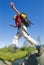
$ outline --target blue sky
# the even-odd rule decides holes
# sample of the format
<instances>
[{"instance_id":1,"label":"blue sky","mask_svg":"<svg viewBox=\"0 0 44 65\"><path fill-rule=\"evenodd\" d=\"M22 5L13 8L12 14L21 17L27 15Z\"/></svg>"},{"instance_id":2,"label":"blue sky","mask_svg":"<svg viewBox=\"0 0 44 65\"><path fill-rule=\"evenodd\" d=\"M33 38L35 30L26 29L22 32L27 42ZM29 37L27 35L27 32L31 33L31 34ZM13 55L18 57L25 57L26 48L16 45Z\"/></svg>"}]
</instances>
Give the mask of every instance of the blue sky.
<instances>
[{"instance_id":1,"label":"blue sky","mask_svg":"<svg viewBox=\"0 0 44 65\"><path fill-rule=\"evenodd\" d=\"M8 45L12 43L12 40L16 33L17 33L17 29L15 29L9 26L10 23L15 24L13 19L12 18L16 13L12 10L10 6L10 2L14 2L15 5L17 9L21 12L25 12L27 14L28 20L29 18L34 25L28 28L28 32L31 36L33 38L36 40L39 34L41 38L41 39L43 42L44 44L44 0L0 0L0 44L2 44L3 46L3 44L7 46ZM25 38L21 38L19 41L19 45L22 46L23 41L21 41Z\"/></svg>"}]
</instances>

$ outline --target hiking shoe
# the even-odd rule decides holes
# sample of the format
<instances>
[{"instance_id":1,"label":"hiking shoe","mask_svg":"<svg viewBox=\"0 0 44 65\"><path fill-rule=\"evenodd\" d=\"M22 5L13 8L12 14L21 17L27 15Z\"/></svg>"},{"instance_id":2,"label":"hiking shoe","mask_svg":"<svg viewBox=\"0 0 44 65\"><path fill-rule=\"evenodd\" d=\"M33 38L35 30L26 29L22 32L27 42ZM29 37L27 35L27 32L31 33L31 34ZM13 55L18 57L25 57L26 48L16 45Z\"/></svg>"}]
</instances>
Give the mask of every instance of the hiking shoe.
<instances>
[{"instance_id":1,"label":"hiking shoe","mask_svg":"<svg viewBox=\"0 0 44 65\"><path fill-rule=\"evenodd\" d=\"M41 45L37 45L36 48L38 52L39 56L42 52L40 51L42 50Z\"/></svg>"}]
</instances>

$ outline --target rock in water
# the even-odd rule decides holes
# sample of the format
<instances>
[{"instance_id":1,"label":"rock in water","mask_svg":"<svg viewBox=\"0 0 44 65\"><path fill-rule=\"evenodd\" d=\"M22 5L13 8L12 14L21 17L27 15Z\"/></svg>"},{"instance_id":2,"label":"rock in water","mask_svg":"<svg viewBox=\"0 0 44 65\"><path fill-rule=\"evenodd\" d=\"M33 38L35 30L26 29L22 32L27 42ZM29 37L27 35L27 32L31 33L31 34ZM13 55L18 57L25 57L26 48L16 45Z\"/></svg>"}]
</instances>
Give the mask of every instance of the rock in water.
<instances>
[{"instance_id":1,"label":"rock in water","mask_svg":"<svg viewBox=\"0 0 44 65\"><path fill-rule=\"evenodd\" d=\"M28 60L27 61L25 65L44 65L44 53L43 51L41 55L38 55L38 53L34 53L30 55Z\"/></svg>"}]
</instances>

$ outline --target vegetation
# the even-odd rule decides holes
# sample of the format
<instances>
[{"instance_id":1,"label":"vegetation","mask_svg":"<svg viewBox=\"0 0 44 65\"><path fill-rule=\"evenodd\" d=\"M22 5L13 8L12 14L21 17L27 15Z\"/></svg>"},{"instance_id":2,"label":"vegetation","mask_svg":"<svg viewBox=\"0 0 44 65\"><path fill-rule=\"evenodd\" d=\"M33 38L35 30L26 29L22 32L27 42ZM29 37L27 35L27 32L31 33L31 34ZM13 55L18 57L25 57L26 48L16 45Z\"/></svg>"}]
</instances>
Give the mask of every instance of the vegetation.
<instances>
[{"instance_id":1,"label":"vegetation","mask_svg":"<svg viewBox=\"0 0 44 65\"><path fill-rule=\"evenodd\" d=\"M22 58L29 52L35 51L35 48L33 47L26 47L28 48L25 47L23 51L22 48L19 48L17 52L15 53L10 52L9 50L13 49L12 48L12 46L7 47L9 48L0 49L0 58L4 60L11 61L12 59L16 60Z\"/></svg>"}]
</instances>

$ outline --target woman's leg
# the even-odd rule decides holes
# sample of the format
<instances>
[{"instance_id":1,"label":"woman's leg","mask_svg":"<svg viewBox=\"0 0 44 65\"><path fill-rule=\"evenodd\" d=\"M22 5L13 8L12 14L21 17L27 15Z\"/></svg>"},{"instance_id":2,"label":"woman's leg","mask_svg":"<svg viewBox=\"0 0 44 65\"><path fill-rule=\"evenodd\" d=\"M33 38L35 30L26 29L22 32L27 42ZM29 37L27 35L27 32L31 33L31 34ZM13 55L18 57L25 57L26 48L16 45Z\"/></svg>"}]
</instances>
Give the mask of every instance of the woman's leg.
<instances>
[{"instance_id":1,"label":"woman's leg","mask_svg":"<svg viewBox=\"0 0 44 65\"><path fill-rule=\"evenodd\" d=\"M41 45L40 45L28 34L26 30L21 29L21 32L24 37L25 37L28 42L37 47L35 48L37 49L39 54L41 53Z\"/></svg>"},{"instance_id":2,"label":"woman's leg","mask_svg":"<svg viewBox=\"0 0 44 65\"><path fill-rule=\"evenodd\" d=\"M14 48L16 45L18 48L18 40L22 37L22 33L21 35L20 30L16 35L17 36L14 36L12 43Z\"/></svg>"}]
</instances>

